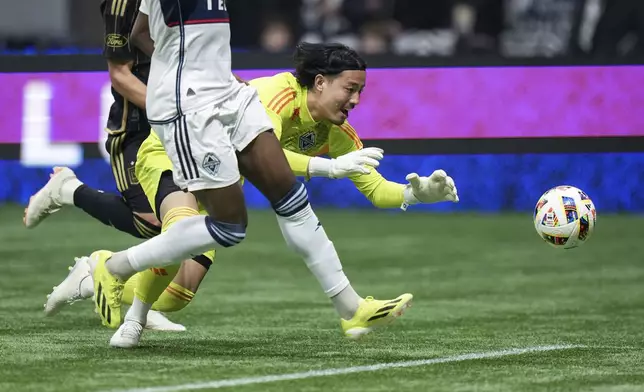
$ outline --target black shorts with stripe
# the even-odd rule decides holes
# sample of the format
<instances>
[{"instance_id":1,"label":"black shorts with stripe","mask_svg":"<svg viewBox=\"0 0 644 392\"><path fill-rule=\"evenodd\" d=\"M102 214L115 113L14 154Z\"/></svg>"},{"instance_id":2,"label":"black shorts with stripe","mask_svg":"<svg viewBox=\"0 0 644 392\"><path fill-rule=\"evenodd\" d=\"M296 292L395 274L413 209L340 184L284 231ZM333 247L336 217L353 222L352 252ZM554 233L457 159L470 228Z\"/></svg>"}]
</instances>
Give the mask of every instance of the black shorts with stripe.
<instances>
[{"instance_id":1,"label":"black shorts with stripe","mask_svg":"<svg viewBox=\"0 0 644 392\"><path fill-rule=\"evenodd\" d=\"M105 146L110 158L110 163L118 191L133 211L141 213L152 213L153 211L143 190L136 176L135 170L135 166L137 159L137 154L140 147L149 134L145 132L126 132L128 131L117 134L112 134L108 136Z\"/></svg>"}]
</instances>

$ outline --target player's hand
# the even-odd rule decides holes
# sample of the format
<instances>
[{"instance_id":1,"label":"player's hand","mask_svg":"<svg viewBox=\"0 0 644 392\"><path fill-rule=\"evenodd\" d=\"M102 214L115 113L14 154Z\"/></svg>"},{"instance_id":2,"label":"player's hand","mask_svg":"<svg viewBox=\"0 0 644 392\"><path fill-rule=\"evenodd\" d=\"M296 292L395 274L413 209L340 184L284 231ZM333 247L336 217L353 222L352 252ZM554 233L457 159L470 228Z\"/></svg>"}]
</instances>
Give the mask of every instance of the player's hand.
<instances>
[{"instance_id":1,"label":"player's hand","mask_svg":"<svg viewBox=\"0 0 644 392\"><path fill-rule=\"evenodd\" d=\"M371 172L370 168L375 168L379 166L380 162L379 162L384 156L384 152L382 149L374 147L369 147L363 149L351 152L331 160L331 166L328 177L336 179L343 178L358 174L370 174Z\"/></svg>"},{"instance_id":2,"label":"player's hand","mask_svg":"<svg viewBox=\"0 0 644 392\"><path fill-rule=\"evenodd\" d=\"M444 201L458 202L459 200L456 186L452 178L447 175L445 171L441 170L436 170L428 177L421 177L415 173L411 173L406 176L406 180L410 182L405 187L404 193L405 203L409 204L426 203L434 203Z\"/></svg>"}]
</instances>

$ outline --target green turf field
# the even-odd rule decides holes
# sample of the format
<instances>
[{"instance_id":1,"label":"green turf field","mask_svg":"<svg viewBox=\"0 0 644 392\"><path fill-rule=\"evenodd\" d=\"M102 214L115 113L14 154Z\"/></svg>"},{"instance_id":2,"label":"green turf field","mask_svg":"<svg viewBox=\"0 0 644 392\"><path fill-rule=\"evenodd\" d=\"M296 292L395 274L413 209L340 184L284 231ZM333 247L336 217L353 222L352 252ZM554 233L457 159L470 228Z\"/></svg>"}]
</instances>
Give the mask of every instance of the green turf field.
<instances>
[{"instance_id":1,"label":"green turf field","mask_svg":"<svg viewBox=\"0 0 644 392\"><path fill-rule=\"evenodd\" d=\"M271 213L252 211L247 241L238 248L222 251L190 307L169 317L189 327L186 333L146 332L138 349L126 351L109 348L108 341L113 331L102 327L89 302L75 304L50 319L43 318L42 307L49 289L65 277L72 258L99 248L118 249L138 242L75 211L62 211L31 232L22 227L20 207L0 207L0 391L120 391L137 388L213 382L204 386L246 391L644 391L644 270L641 217L599 215L597 230L585 247L568 251L553 250L534 234L530 215L442 215L403 213L323 211L317 212L343 259L346 272L359 293L388 299L408 291L415 295L414 305L397 323L357 343L343 339L333 308L301 261L287 250ZM344 369L356 366L437 359L421 366L363 371L349 374L313 373L295 376L295 380L253 378L330 369ZM499 350L555 345L579 345L583 347L510 355ZM489 353L498 357L478 358L459 355ZM182 391L183 388L150 390ZM242 378L249 384L238 386Z\"/></svg>"}]
</instances>

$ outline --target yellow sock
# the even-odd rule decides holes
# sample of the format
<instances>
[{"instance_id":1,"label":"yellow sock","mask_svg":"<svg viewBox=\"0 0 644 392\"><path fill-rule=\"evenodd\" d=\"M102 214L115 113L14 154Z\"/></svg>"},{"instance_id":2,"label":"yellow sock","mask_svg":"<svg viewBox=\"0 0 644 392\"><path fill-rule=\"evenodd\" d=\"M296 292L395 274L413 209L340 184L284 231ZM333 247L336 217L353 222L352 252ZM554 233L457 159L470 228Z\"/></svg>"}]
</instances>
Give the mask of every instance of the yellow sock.
<instances>
[{"instance_id":1,"label":"yellow sock","mask_svg":"<svg viewBox=\"0 0 644 392\"><path fill-rule=\"evenodd\" d=\"M175 312L181 310L187 306L194 297L195 293L188 289L172 281L153 305L152 309L163 312ZM123 293L122 301L124 304L131 305L134 297L134 292L140 278L141 273L137 273L126 282Z\"/></svg>"},{"instance_id":2,"label":"yellow sock","mask_svg":"<svg viewBox=\"0 0 644 392\"><path fill-rule=\"evenodd\" d=\"M175 282L171 282L158 299L153 305L152 309L163 312L175 312L181 310L189 304L193 298L195 294L188 289L181 286Z\"/></svg>"},{"instance_id":3,"label":"yellow sock","mask_svg":"<svg viewBox=\"0 0 644 392\"><path fill-rule=\"evenodd\" d=\"M153 268L140 272L137 284L133 294L140 300L145 303L151 304L156 302L164 292L174 278L180 267L180 263L162 268ZM169 210L162 219L162 232L164 232L170 227L177 222L188 217L199 215L198 211L194 209L186 207L178 207Z\"/></svg>"},{"instance_id":4,"label":"yellow sock","mask_svg":"<svg viewBox=\"0 0 644 392\"><path fill-rule=\"evenodd\" d=\"M129 305L131 305L133 301L134 297L134 291L138 283L140 277L140 273L137 273L130 278L126 282L123 290L122 303Z\"/></svg>"}]
</instances>

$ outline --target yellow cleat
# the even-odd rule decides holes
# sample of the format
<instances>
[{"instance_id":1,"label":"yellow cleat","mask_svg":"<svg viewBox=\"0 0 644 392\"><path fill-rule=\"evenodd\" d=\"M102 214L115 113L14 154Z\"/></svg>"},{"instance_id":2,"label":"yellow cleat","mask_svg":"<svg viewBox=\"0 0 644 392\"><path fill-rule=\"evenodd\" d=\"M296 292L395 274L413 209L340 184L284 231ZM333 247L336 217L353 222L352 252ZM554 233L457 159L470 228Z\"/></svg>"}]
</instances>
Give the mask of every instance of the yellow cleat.
<instances>
[{"instance_id":1,"label":"yellow cleat","mask_svg":"<svg viewBox=\"0 0 644 392\"><path fill-rule=\"evenodd\" d=\"M367 297L361 301L358 309L352 319L348 320L341 319L341 325L345 335L350 338L356 339L370 332L375 328L387 325L394 321L397 317L401 316L406 309L411 306L411 302L413 298L412 294L406 293L392 300L377 300L372 297Z\"/></svg>"},{"instance_id":2,"label":"yellow cleat","mask_svg":"<svg viewBox=\"0 0 644 392\"><path fill-rule=\"evenodd\" d=\"M103 325L112 328L118 328L121 323L121 299L123 294L124 282L112 275L107 269L105 263L112 256L112 252L104 250L99 250L91 254L90 258L97 261L93 275L94 285L94 300L95 308L101 319Z\"/></svg>"}]
</instances>

